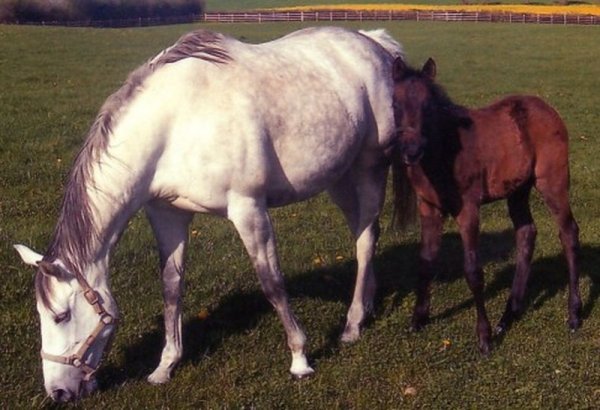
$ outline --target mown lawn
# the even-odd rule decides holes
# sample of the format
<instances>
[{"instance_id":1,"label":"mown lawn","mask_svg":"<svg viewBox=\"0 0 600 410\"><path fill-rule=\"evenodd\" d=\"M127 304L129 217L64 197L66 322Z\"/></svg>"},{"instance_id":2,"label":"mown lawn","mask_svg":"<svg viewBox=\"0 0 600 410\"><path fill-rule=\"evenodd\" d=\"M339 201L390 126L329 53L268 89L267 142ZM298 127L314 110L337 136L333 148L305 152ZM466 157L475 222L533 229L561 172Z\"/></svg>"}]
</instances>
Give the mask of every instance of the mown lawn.
<instances>
[{"instance_id":1,"label":"mown lawn","mask_svg":"<svg viewBox=\"0 0 600 410\"><path fill-rule=\"evenodd\" d=\"M412 306L419 233L384 230L376 260L380 288L376 312L358 343L347 347L337 342L353 285L353 245L339 213L324 196L273 212L282 264L294 308L309 336L309 355L318 373L311 379L296 383L288 377L289 355L278 319L263 297L241 243L229 223L213 217L197 216L192 227L185 302L184 359L168 386L150 386L144 379L156 365L162 344L162 307L154 242L141 214L133 218L112 259L112 284L123 318L114 346L99 374L101 390L78 405L87 408L494 408L593 408L600 400L600 223L599 186L600 124L598 120L600 67L593 57L600 55L597 27L402 22L365 24L361 28L385 27L404 44L410 63L419 64L432 55L438 63L440 80L456 100L472 106L485 104L502 94L518 92L540 94L559 109L571 132L572 204L581 228L584 325L574 336L566 328L566 271L554 225L537 197L532 201L539 234L525 316L500 340L496 340L494 353L487 360L480 357L475 346L473 302L462 276L460 241L449 222L434 290L432 325L417 335L407 331ZM42 387L39 333L32 288L32 271L22 265L10 244L21 242L43 251L51 234L68 167L101 103L135 67L194 27L188 26L109 30L0 26L0 270L5 277L0 288L0 408L34 408L47 405ZM503 203L486 208L483 217L482 255L485 263L487 308L492 321L500 318L512 277L513 239ZM266 41L302 26L280 24L256 25L206 25L252 42ZM388 227L391 210L387 203L382 226Z\"/></svg>"}]
</instances>

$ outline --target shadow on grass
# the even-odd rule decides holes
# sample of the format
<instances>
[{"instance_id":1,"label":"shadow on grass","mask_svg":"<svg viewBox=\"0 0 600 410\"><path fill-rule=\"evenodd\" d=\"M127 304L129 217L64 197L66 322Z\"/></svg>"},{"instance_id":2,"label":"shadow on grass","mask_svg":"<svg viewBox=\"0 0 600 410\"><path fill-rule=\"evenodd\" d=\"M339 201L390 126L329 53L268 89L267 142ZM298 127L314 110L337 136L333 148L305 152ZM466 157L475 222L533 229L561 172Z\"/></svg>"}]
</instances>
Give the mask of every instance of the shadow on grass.
<instances>
[{"instance_id":1,"label":"shadow on grass","mask_svg":"<svg viewBox=\"0 0 600 410\"><path fill-rule=\"evenodd\" d=\"M246 332L256 327L261 317L276 314L260 290L225 295L207 319L190 318L183 325L184 356L181 363L197 363L217 350L228 336ZM375 304L375 318L382 313L382 299L392 296L394 307L400 305L405 297L411 293L416 279L418 243L411 243L387 248L380 251L374 260L378 289ZM295 275L286 280L286 287L291 298L307 298L328 301L342 301L349 307L354 286L356 263L345 262ZM107 390L131 380L142 380L157 366L164 340L164 331L161 315L154 318L160 331L149 332L126 348L124 368L108 366L100 370L101 389ZM525 302L525 311L540 308L568 285L568 279L565 260L562 253L555 256L534 260ZM435 281L449 283L463 278L462 259L462 246L459 235L452 233L444 235ZM480 239L481 260L483 264L510 259L514 247L513 232L509 230L495 233L483 233ZM581 252L581 276L589 275L592 282L588 298L584 302L581 318L588 319L600 296L600 275L595 268L600 260L600 249L583 245ZM345 322L332 323L325 345L310 353L311 359L318 360L335 355L339 348L339 338ZM515 264L511 264L486 285L485 296L487 300L510 288ZM469 298L431 318L435 320L450 318L467 309L474 309L473 299Z\"/></svg>"}]
</instances>

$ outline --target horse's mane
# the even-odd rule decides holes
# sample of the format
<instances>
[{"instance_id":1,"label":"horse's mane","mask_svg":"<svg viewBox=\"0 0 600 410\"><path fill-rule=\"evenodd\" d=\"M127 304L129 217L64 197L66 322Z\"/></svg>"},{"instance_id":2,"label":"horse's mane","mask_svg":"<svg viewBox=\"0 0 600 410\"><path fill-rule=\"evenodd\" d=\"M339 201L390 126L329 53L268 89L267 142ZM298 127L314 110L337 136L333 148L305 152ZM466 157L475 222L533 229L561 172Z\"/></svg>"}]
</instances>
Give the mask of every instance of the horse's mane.
<instances>
[{"instance_id":1,"label":"horse's mane","mask_svg":"<svg viewBox=\"0 0 600 410\"><path fill-rule=\"evenodd\" d=\"M225 64L232 60L224 44L225 36L205 30L197 30L183 36L172 46L164 50L131 73L122 86L105 101L92 125L84 143L77 155L67 180L57 223L44 259L52 261L60 257L68 270L84 274L83 270L93 251L94 245L100 237L99 227L94 224L93 209L88 193L88 187L93 186L92 176L92 167L106 151L109 139L122 108L129 103L142 90L145 80L160 67L188 58L194 58L217 64ZM40 272L35 280L37 292L44 304L48 306L47 288L49 283Z\"/></svg>"},{"instance_id":2,"label":"horse's mane","mask_svg":"<svg viewBox=\"0 0 600 410\"><path fill-rule=\"evenodd\" d=\"M383 47L387 52L391 54L393 58L401 57L404 61L406 59L402 45L397 41L384 29L376 29L374 30L359 30L359 33L369 38L377 43Z\"/></svg>"}]
</instances>

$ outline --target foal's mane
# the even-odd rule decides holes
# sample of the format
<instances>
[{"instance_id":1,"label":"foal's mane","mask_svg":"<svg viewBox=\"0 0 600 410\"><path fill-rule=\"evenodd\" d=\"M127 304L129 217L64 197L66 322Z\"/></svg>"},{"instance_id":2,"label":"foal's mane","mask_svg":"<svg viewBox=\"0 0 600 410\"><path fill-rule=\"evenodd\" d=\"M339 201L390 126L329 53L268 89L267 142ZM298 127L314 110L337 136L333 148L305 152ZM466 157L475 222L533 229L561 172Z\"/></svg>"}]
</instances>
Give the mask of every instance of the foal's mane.
<instances>
[{"instance_id":1,"label":"foal's mane","mask_svg":"<svg viewBox=\"0 0 600 410\"><path fill-rule=\"evenodd\" d=\"M67 180L57 223L44 260L51 261L60 258L70 272L84 274L85 265L89 262L95 245L100 238L100 227L94 223L94 209L89 197L88 188L94 185L92 174L93 165L99 161L101 155L106 152L109 139L122 108L132 101L143 89L144 81L160 67L188 58L200 59L215 64L225 64L233 60L226 47L225 36L205 30L197 30L183 36L172 46L164 50L131 73L122 86L105 101L92 125L85 141L77 155ZM49 307L48 279L38 270L35 281L37 293L43 304Z\"/></svg>"}]
</instances>

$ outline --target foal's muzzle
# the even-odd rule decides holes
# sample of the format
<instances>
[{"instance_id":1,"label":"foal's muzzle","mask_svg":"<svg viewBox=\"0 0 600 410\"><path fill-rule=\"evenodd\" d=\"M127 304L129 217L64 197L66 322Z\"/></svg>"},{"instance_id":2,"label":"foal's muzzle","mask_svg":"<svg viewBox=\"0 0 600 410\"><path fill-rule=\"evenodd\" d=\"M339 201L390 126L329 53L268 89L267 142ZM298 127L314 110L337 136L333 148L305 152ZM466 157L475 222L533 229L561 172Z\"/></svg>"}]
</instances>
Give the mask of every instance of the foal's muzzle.
<instances>
[{"instance_id":1,"label":"foal's muzzle","mask_svg":"<svg viewBox=\"0 0 600 410\"><path fill-rule=\"evenodd\" d=\"M414 165L420 161L424 153L424 147L425 145L420 133L415 127L398 127L397 131L399 142L398 147L403 162L407 165Z\"/></svg>"},{"instance_id":2,"label":"foal's muzzle","mask_svg":"<svg viewBox=\"0 0 600 410\"><path fill-rule=\"evenodd\" d=\"M424 152L423 146L418 143L409 143L401 145L400 149L402 157L403 162L407 165L415 165L420 161L423 156Z\"/></svg>"}]
</instances>

